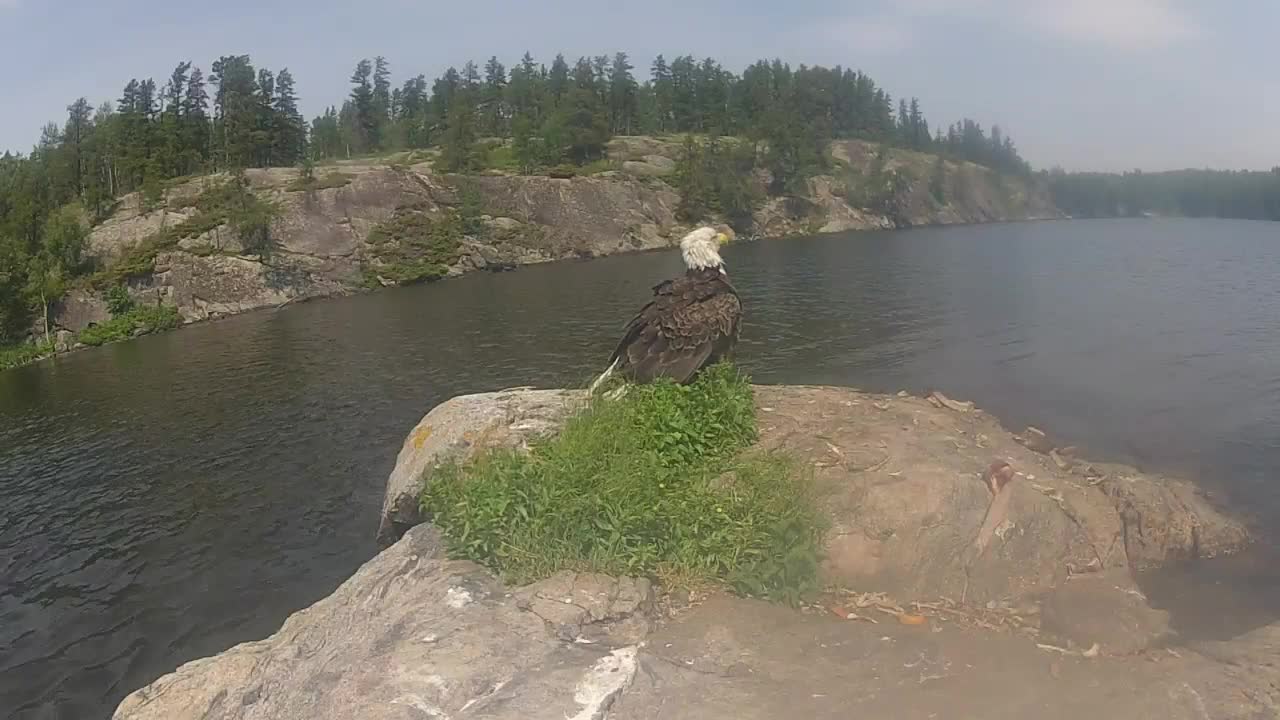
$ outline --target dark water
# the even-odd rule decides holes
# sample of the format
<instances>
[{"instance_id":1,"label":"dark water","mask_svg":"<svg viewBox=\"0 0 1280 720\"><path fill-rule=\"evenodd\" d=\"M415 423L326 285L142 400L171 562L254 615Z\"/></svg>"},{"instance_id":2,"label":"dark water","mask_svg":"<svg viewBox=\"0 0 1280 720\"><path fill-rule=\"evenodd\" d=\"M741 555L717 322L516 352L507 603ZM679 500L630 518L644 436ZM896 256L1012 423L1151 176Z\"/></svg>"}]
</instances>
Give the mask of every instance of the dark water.
<instances>
[{"instance_id":1,"label":"dark water","mask_svg":"<svg viewBox=\"0 0 1280 720\"><path fill-rule=\"evenodd\" d=\"M552 265L251 314L0 374L0 715L18 718L106 718L121 696L185 661L272 633L287 614L326 595L371 555L382 486L406 431L434 404L454 394L514 386L582 383L598 368L620 329L656 281L679 271L678 255L668 252ZM1280 224L1216 221L1080 221L850 235L730 246L725 257L748 308L740 359L760 382L832 383L885 391L937 389L976 401L1012 426L1032 422L1087 448L1093 455L1186 472L1267 522L1280 514L1280 280ZM1276 587L1253 565L1229 577L1159 576L1170 606L1217 594L1230 583ZM1280 614L1267 595L1252 594L1245 611Z\"/></svg>"}]
</instances>

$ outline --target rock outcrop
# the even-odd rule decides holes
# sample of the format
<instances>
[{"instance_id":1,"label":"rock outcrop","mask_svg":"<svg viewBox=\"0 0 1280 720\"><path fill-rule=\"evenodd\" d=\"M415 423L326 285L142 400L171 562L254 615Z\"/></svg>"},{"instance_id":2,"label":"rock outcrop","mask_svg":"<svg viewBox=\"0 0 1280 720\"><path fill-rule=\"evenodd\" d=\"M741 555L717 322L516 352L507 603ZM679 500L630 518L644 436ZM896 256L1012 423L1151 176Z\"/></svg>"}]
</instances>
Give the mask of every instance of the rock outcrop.
<instances>
[{"instance_id":1,"label":"rock outcrop","mask_svg":"<svg viewBox=\"0 0 1280 720\"><path fill-rule=\"evenodd\" d=\"M990 415L956 401L870 394L837 387L760 386L755 389L763 449L783 449L811 466L833 523L826 542L826 580L853 588L886 592L902 600L951 598L978 605L1031 602L1064 585L1069 577L1132 569L1234 552L1250 542L1246 528L1209 505L1187 481L1141 473L1130 467L1076 461L1063 469L1061 457L1025 448ZM419 521L417 501L424 471L445 459L463 460L478 447L518 447L532 436L551 432L582 397L579 391L513 390L454 398L433 409L408 436L388 483L378 538L385 544ZM993 464L1007 465L1009 481L993 494L989 479Z\"/></svg>"},{"instance_id":2,"label":"rock outcrop","mask_svg":"<svg viewBox=\"0 0 1280 720\"><path fill-rule=\"evenodd\" d=\"M1280 702L1280 671L1273 660L1280 647L1280 628L1266 626L1227 642L1200 643L1135 659L1043 651L1024 638L948 625L935 628L849 622L719 594L675 616L655 614L653 592L646 581L565 573L511 592L474 564L444 560L436 531L420 525L368 563L326 599L290 617L276 634L185 665L125 698L113 715L114 720L401 720L418 719L624 720L806 717L926 720L937 717L976 717L1015 720L1031 716L1065 720L1077 717L1248 720L1274 717Z\"/></svg>"},{"instance_id":3,"label":"rock outcrop","mask_svg":"<svg viewBox=\"0 0 1280 720\"><path fill-rule=\"evenodd\" d=\"M646 185L625 176L585 177L559 180L543 177L437 176L425 162L410 166L346 163L327 173L339 181L308 190L297 190L298 172L291 169L250 170L245 174L254 193L276 206L277 214L271 225L272 252L269 258L247 253L232 230L223 225L194 237L185 237L155 257L154 271L136 276L128 282L132 294L174 303L187 323L303 299L347 293L366 286L379 265L371 233L405 208L432 218L462 205L464 192L475 192L483 214L483 230L461 238L447 268L449 274L668 246L679 235L673 212L678 199L670 187ZM111 219L94 229L89 239L89 253L107 268L119 261L134 245L198 215L188 203L205 189L224 180L216 176L190 181L169 191L168 205L146 213L131 195ZM57 325L76 331L82 313L57 314Z\"/></svg>"},{"instance_id":4,"label":"rock outcrop","mask_svg":"<svg viewBox=\"0 0 1280 720\"><path fill-rule=\"evenodd\" d=\"M945 613L905 622L853 622L719 594L693 604L656 594L647 580L563 573L526 587L508 588L474 563L446 560L437 531L416 517L420 478L433 464L487 447L517 447L556 428L583 397L576 391L518 389L454 398L431 411L407 437L389 482L381 533L392 543L329 597L291 616L273 636L183 666L123 700L114 720L225 720L469 718L578 719L836 717L902 718L1153 717L1187 720L1274 717L1280 702L1277 626L1258 628L1231 641L1160 647L1177 641L1164 613L1151 609L1129 575L1133 565L1234 551L1249 539L1243 528L1208 505L1187 484L1118 466L1091 464L1046 440L1020 443L987 414L935 393L928 399L867 394L837 387L756 387L762 449L783 448L812 467L834 523L828 541L828 581L904 601L948 594L965 599ZM989 625L986 631L961 621L971 611L1038 615L1037 642Z\"/></svg>"},{"instance_id":5,"label":"rock outcrop","mask_svg":"<svg viewBox=\"0 0 1280 720\"><path fill-rule=\"evenodd\" d=\"M56 303L53 314L57 319L58 326L66 330L77 333L92 325L101 323L109 320L111 316L106 301L92 294L80 289L73 289Z\"/></svg>"},{"instance_id":6,"label":"rock outcrop","mask_svg":"<svg viewBox=\"0 0 1280 720\"><path fill-rule=\"evenodd\" d=\"M409 528L421 522L419 503L424 473L432 467L447 460L463 461L478 449L493 447L522 447L531 438L553 433L585 393L565 390L537 390L522 388L518 389L456 397L434 408L410 432L398 455L396 464L388 479L377 535L383 545L390 545Z\"/></svg>"},{"instance_id":7,"label":"rock outcrop","mask_svg":"<svg viewBox=\"0 0 1280 720\"><path fill-rule=\"evenodd\" d=\"M471 563L446 560L436 530L421 525L363 567L329 597L290 617L277 633L264 640L240 644L215 657L191 662L124 699L113 716L117 720L352 720L406 720L412 718L599 718L636 675L636 632L644 634L654 603L648 581L561 574L511 596L493 577ZM616 638L613 627L626 627Z\"/></svg>"},{"instance_id":8,"label":"rock outcrop","mask_svg":"<svg viewBox=\"0 0 1280 720\"><path fill-rule=\"evenodd\" d=\"M880 177L870 177L881 146L862 141L835 141L830 150L836 165L829 174L810 178L805 198L776 198L768 201L755 217L759 233L765 237L810 233L828 233L855 230L874 230L929 225L964 224L1062 218L1061 212L1054 206L1047 188L1029 179L1004 175L974 163L947 160L940 162L936 156L903 149L887 149ZM875 208L859 207L850 203L849 198L860 194L873 201ZM867 184L892 188L878 194L850 191Z\"/></svg>"},{"instance_id":9,"label":"rock outcrop","mask_svg":"<svg viewBox=\"0 0 1280 720\"><path fill-rule=\"evenodd\" d=\"M252 191L279 210L270 230L273 248L269 258L247 252L236 233L224 224L176 239L156 255L152 272L136 272L127 282L134 295L174 303L186 323L304 299L353 292L360 289L480 270L504 270L533 263L670 247L688 228L675 217L679 198L672 184L683 145L674 138L616 137L607 146L614 169L585 177L516 176L497 173L464 176L441 174L407 154L382 163L351 161L318 170L308 190L294 168L258 169L245 172ZM900 150L888 150L886 170L901 178L891 202L875 210L851 206L849 188L857 172L871 165L877 146L855 140L832 143L833 173L810 179L806 197L772 198L757 211L755 234L761 237L945 223L980 222L1058 217L1045 192L1029 181L1000 175L969 163L945 163L946 188L940 201L931 187L932 156ZM137 194L124 197L114 215L92 230L88 253L106 268L122 261L138 246L200 216L195 199L226 178L210 175L170 187L161 206L147 210ZM409 256L387 260L374 230L405 211L437 219L472 203L479 207L481 223L458 240L441 267L396 267ZM68 303L53 317L57 327L76 333L86 324L84 310ZM762 190L767 176L755 178Z\"/></svg>"},{"instance_id":10,"label":"rock outcrop","mask_svg":"<svg viewBox=\"0 0 1280 720\"><path fill-rule=\"evenodd\" d=\"M762 386L756 393L762 431L760 447L785 449L812 463L820 487L824 489L833 522L828 548L828 578L856 588L886 591L901 599L952 598L974 603L1017 603L1062 585L1068 577L1117 568L1131 568L1233 552L1249 542L1244 527L1208 505L1186 481L1141 473L1130 467L1079 462L1064 470L1049 456L1024 447L989 414L935 394L932 399L871 395L843 388ZM1008 465L1009 482L993 494L989 480L993 464Z\"/></svg>"}]
</instances>

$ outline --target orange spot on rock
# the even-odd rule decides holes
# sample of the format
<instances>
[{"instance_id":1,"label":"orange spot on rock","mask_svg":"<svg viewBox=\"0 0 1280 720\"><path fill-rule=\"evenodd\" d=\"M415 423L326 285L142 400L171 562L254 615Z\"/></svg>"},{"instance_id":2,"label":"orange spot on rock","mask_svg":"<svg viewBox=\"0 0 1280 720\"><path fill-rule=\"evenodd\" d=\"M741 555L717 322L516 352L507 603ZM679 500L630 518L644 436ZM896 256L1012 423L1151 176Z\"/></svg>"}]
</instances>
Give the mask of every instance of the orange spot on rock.
<instances>
[{"instance_id":1,"label":"orange spot on rock","mask_svg":"<svg viewBox=\"0 0 1280 720\"><path fill-rule=\"evenodd\" d=\"M927 619L923 615L906 614L898 615L899 622L904 625L910 625L915 626L924 625L927 623Z\"/></svg>"},{"instance_id":2,"label":"orange spot on rock","mask_svg":"<svg viewBox=\"0 0 1280 720\"><path fill-rule=\"evenodd\" d=\"M430 426L426 426L416 430L413 434L412 439L412 443L415 449L421 449L426 441L432 434L432 430Z\"/></svg>"}]
</instances>

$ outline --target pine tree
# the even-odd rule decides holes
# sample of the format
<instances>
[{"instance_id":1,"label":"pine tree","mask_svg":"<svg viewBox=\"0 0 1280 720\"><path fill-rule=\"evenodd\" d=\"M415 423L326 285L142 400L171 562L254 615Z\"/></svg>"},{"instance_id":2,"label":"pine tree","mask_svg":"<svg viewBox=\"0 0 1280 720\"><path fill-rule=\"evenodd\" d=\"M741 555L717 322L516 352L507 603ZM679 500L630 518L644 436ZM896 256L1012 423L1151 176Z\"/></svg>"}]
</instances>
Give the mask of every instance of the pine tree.
<instances>
[{"instance_id":1,"label":"pine tree","mask_svg":"<svg viewBox=\"0 0 1280 720\"><path fill-rule=\"evenodd\" d=\"M92 109L86 98L81 97L67 107L68 119L63 135L64 143L68 148L76 195L82 195L85 191L87 183L86 177L92 172L91 161L88 149L93 128L91 115Z\"/></svg>"},{"instance_id":2,"label":"pine tree","mask_svg":"<svg viewBox=\"0 0 1280 720\"><path fill-rule=\"evenodd\" d=\"M152 108L153 96L146 92L145 83L134 79L127 84L118 103L120 110L119 126L116 139L118 151L117 167L118 191L127 192L138 189L141 185L150 154L149 139L150 134L149 117Z\"/></svg>"},{"instance_id":3,"label":"pine tree","mask_svg":"<svg viewBox=\"0 0 1280 720\"><path fill-rule=\"evenodd\" d=\"M673 81L671 71L662 55L658 54L651 67L651 74L654 98L654 114L656 118L656 131L660 133L669 132L675 129L673 122Z\"/></svg>"},{"instance_id":4,"label":"pine tree","mask_svg":"<svg viewBox=\"0 0 1280 720\"><path fill-rule=\"evenodd\" d=\"M565 132L566 150L569 156L574 162L582 164L601 155L610 136L607 108L597 89L595 68L587 58L580 58L573 71L572 83L566 94L560 111Z\"/></svg>"},{"instance_id":5,"label":"pine tree","mask_svg":"<svg viewBox=\"0 0 1280 720\"><path fill-rule=\"evenodd\" d=\"M461 92L456 95L450 107L447 119L447 128L442 139L440 162L441 167L448 172L465 172L475 168L476 148L475 110L472 104L472 92Z\"/></svg>"},{"instance_id":6,"label":"pine tree","mask_svg":"<svg viewBox=\"0 0 1280 720\"><path fill-rule=\"evenodd\" d=\"M445 125L455 97L459 92L462 86L462 77L455 68L449 67L444 74L433 83L430 107L432 112L433 122L439 125Z\"/></svg>"},{"instance_id":7,"label":"pine tree","mask_svg":"<svg viewBox=\"0 0 1280 720\"><path fill-rule=\"evenodd\" d=\"M691 55L677 57L671 65L672 106L673 126L671 130L678 132L699 132L703 130L697 111L695 90L696 84L696 65Z\"/></svg>"},{"instance_id":8,"label":"pine tree","mask_svg":"<svg viewBox=\"0 0 1280 720\"><path fill-rule=\"evenodd\" d=\"M537 67L532 56L526 51L520 64L512 69L506 93L506 103L512 118L512 133L515 137L515 121L523 117L527 122L527 130L531 131L541 118L538 93L540 81Z\"/></svg>"},{"instance_id":9,"label":"pine tree","mask_svg":"<svg viewBox=\"0 0 1280 720\"><path fill-rule=\"evenodd\" d=\"M315 160L340 157L344 149L337 109L330 105L323 114L312 121L310 137L310 157Z\"/></svg>"},{"instance_id":10,"label":"pine tree","mask_svg":"<svg viewBox=\"0 0 1280 720\"><path fill-rule=\"evenodd\" d=\"M182 154L184 139L183 135L182 116L184 97L189 81L189 74L192 66L191 62L182 62L176 66L163 90L164 103L160 121L158 149L160 156L158 161L163 173L169 176L176 176L182 174Z\"/></svg>"},{"instance_id":11,"label":"pine tree","mask_svg":"<svg viewBox=\"0 0 1280 720\"><path fill-rule=\"evenodd\" d=\"M559 107L569 87L569 67L563 55L557 54L551 67L548 79L548 92L553 107Z\"/></svg>"},{"instance_id":12,"label":"pine tree","mask_svg":"<svg viewBox=\"0 0 1280 720\"><path fill-rule=\"evenodd\" d=\"M730 131L727 113L728 90L727 83L727 75L713 58L705 58L697 67L694 74L694 94L698 128L713 134L723 134Z\"/></svg>"},{"instance_id":13,"label":"pine tree","mask_svg":"<svg viewBox=\"0 0 1280 720\"><path fill-rule=\"evenodd\" d=\"M214 141L218 145L221 168L230 170L243 169L252 165L256 148L254 135L258 124L257 79L248 55L222 57L211 67L211 79L217 88L214 94L215 124Z\"/></svg>"},{"instance_id":14,"label":"pine tree","mask_svg":"<svg viewBox=\"0 0 1280 720\"><path fill-rule=\"evenodd\" d=\"M305 155L306 132L304 121L298 109L295 82L289 70L285 68L276 76L273 109L274 121L271 145L273 155L280 166L296 165Z\"/></svg>"},{"instance_id":15,"label":"pine tree","mask_svg":"<svg viewBox=\"0 0 1280 720\"><path fill-rule=\"evenodd\" d=\"M908 124L910 131L910 136L906 146L922 150L927 148L930 138L927 124L920 109L918 98L913 97L910 102L908 118Z\"/></svg>"},{"instance_id":16,"label":"pine tree","mask_svg":"<svg viewBox=\"0 0 1280 720\"><path fill-rule=\"evenodd\" d=\"M260 167L272 167L276 165L274 154L274 142L277 131L277 125L274 107L275 103L275 75L265 68L258 71L258 92L256 96L256 120L253 138L255 164Z\"/></svg>"},{"instance_id":17,"label":"pine tree","mask_svg":"<svg viewBox=\"0 0 1280 720\"><path fill-rule=\"evenodd\" d=\"M377 136L377 126L375 102L371 79L374 66L366 59L362 59L358 63L350 80L352 87L350 98L353 113L352 140L352 150L358 154L375 149L374 142Z\"/></svg>"},{"instance_id":18,"label":"pine tree","mask_svg":"<svg viewBox=\"0 0 1280 720\"><path fill-rule=\"evenodd\" d=\"M619 51L613 58L609 78L609 114L612 133L631 134L637 109L636 99L637 89L636 81L632 73L633 67L629 62L627 54Z\"/></svg>"},{"instance_id":19,"label":"pine tree","mask_svg":"<svg viewBox=\"0 0 1280 720\"><path fill-rule=\"evenodd\" d=\"M384 134L391 117L390 71L389 64L383 56L377 56L374 62L372 96L372 110L371 133L369 137L370 148L376 150L384 149Z\"/></svg>"},{"instance_id":20,"label":"pine tree","mask_svg":"<svg viewBox=\"0 0 1280 720\"><path fill-rule=\"evenodd\" d=\"M636 92L635 131L641 134L653 135L659 133L653 82L647 80L638 87Z\"/></svg>"},{"instance_id":21,"label":"pine tree","mask_svg":"<svg viewBox=\"0 0 1280 720\"><path fill-rule=\"evenodd\" d=\"M468 61L464 66L461 72L461 89L473 94L468 100L474 104L476 101L476 95L481 87L479 67L472 61Z\"/></svg>"},{"instance_id":22,"label":"pine tree","mask_svg":"<svg viewBox=\"0 0 1280 720\"><path fill-rule=\"evenodd\" d=\"M425 76L419 75L405 82L400 92L400 99L397 118L397 123L400 127L399 132L408 148L425 148L430 140L430 124L426 81Z\"/></svg>"},{"instance_id":23,"label":"pine tree","mask_svg":"<svg viewBox=\"0 0 1280 720\"><path fill-rule=\"evenodd\" d=\"M210 125L208 114L209 98L205 84L203 73L198 67L193 67L189 76L181 110L183 146L181 154L179 174L189 174L197 171L205 165L209 158Z\"/></svg>"},{"instance_id":24,"label":"pine tree","mask_svg":"<svg viewBox=\"0 0 1280 720\"><path fill-rule=\"evenodd\" d=\"M483 106L484 129L487 134L495 136L504 137L508 134L507 121L507 110L505 106L505 91L507 84L506 69L496 56L492 56L485 65L485 75L481 102Z\"/></svg>"}]
</instances>

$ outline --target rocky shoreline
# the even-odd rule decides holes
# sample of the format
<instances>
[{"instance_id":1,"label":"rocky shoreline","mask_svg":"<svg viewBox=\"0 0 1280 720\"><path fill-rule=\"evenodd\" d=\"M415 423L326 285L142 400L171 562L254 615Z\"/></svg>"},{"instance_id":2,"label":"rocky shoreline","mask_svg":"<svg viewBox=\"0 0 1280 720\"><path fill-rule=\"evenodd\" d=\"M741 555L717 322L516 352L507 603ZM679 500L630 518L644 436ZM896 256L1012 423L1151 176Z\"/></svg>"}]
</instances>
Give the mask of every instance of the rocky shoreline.
<instances>
[{"instance_id":1,"label":"rocky shoreline","mask_svg":"<svg viewBox=\"0 0 1280 720\"><path fill-rule=\"evenodd\" d=\"M487 447L515 447L554 430L583 397L577 391L517 389L455 398L433 409L407 436L388 484L379 536L388 547L328 598L290 617L277 634L186 665L126 698L114 715L117 720L204 718L532 718L775 717L783 711L805 717L846 717L853 708L863 717L1061 717L1262 718L1280 708L1280 672L1271 658L1280 644L1280 625L1264 626L1222 643L1185 643L1136 586L1132 573L1142 568L1233 553L1250 544L1246 527L1214 507L1187 481L1086 460L1031 428L1014 436L983 411L936 393L926 398L870 394L834 387L758 386L759 449L784 449L812 467L830 519L824 573L830 592L803 612L715 593L708 597L668 594L644 580L564 573L524 588L507 588L481 567L445 558L438 533L416 516L420 477L433 464Z\"/></svg>"},{"instance_id":2,"label":"rocky shoreline","mask_svg":"<svg viewBox=\"0 0 1280 720\"><path fill-rule=\"evenodd\" d=\"M608 146L614 170L570 178L500 174L453 175L434 172L430 160L399 156L381 161L351 161L316 170L318 181L301 187L298 169L252 169L245 174L252 192L278 209L270 230L274 248L269 258L251 254L224 224L181 238L149 259L151 271L128 276L125 286L138 304L175 306L185 324L321 297L339 296L420 279L426 250L386 235L405 216L422 226L464 211L478 213L434 276L450 277L481 270L502 271L540 262L669 248L691 227L676 216L680 198L672 183L682 143L676 138L617 137ZM757 210L753 235L759 239L920 225L964 224L1061 218L1044 189L1022 178L1004 177L972 163L947 162L946 202L940 204L929 187L936 157L905 150L890 150L887 169L905 178L894 200L893 216L848 204L842 173L870 167L878 147L858 140L832 143L833 174L810 178L806 197L771 198ZM201 221L197 198L222 179L204 176L169 187L162 205L148 209L137 194L125 197L111 217L91 231L88 253L102 268L113 268L149 239ZM52 310L52 337L59 352L74 349L78 332L111 319L102 291L84 288L70 291ZM43 341L43 326L32 329L32 337Z\"/></svg>"}]
</instances>

